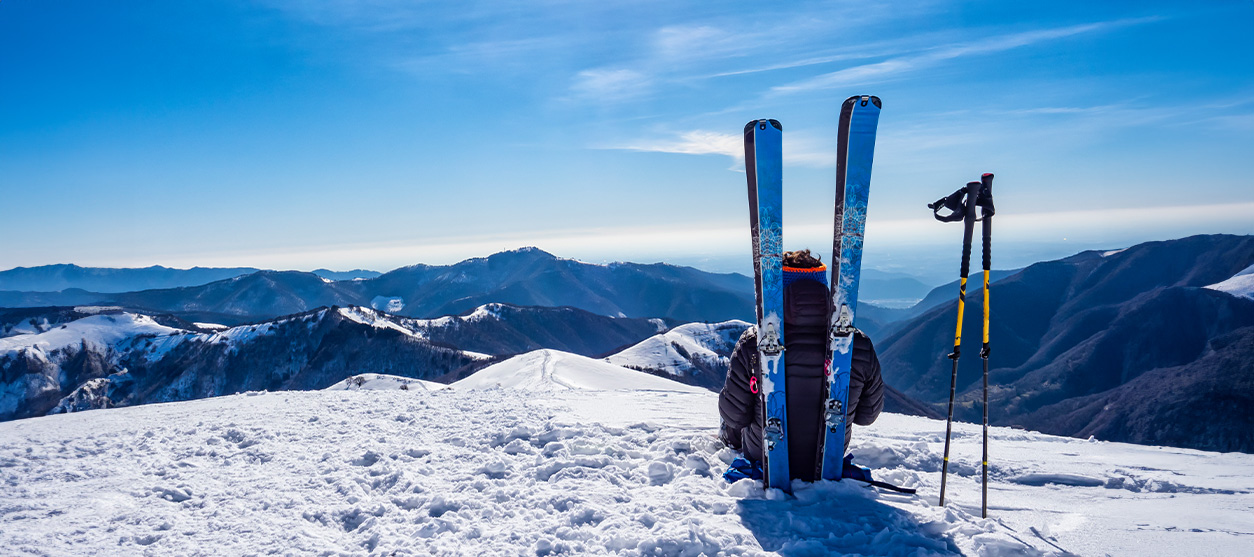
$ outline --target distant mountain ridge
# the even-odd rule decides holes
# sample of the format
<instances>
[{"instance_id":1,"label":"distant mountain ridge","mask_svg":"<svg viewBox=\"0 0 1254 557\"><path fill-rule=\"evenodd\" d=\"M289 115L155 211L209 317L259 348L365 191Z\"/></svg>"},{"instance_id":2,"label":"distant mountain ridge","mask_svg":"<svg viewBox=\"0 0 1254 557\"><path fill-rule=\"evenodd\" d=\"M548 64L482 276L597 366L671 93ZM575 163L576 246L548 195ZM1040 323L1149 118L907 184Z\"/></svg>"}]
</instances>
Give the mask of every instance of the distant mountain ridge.
<instances>
[{"instance_id":1,"label":"distant mountain ridge","mask_svg":"<svg viewBox=\"0 0 1254 557\"><path fill-rule=\"evenodd\" d=\"M592 264L557 257L536 248L522 248L442 266L414 265L383 273L363 270L336 272L320 269L312 273L241 268L180 270L157 267L142 269L96 269L71 266L51 266L0 272L0 298L0 307L37 307L94 304L113 304L175 314L190 320L234 325L270 319L328 305L363 305L401 315L426 318L458 314L491 302L522 306L575 307L603 315L668 318L683 322L753 319L753 281L745 275L712 273L677 265L624 263ZM865 316L858 321L864 329L875 333L887 323L912 315L908 310L882 310L872 305L876 297L896 303L915 299L927 292L927 287L911 276L868 269L863 283ZM144 284L145 289L121 288L125 284Z\"/></svg>"},{"instance_id":2,"label":"distant mountain ridge","mask_svg":"<svg viewBox=\"0 0 1254 557\"><path fill-rule=\"evenodd\" d=\"M990 417L998 425L1019 425L1050 433L1078 435L1085 431L1100 432L1105 439L1227 450L1254 451L1254 431L1244 428L1250 413L1221 412L1219 404L1207 412L1208 399L1173 402L1194 419L1180 421L1152 407L1162 402L1144 387L1149 384L1185 392L1204 381L1227 377L1221 399L1245 401L1254 408L1254 394L1248 376L1226 375L1212 366L1233 366L1233 371L1248 370L1254 356L1247 343L1223 340L1254 324L1254 301L1204 287L1223 282L1254 263L1254 236L1211 235L1142 244L1115 252L1084 252L1064 259L1033 264L993 287ZM880 343L885 379L917 399L940 406L947 400L950 362L944 356L952 348L956 302L950 301L896 326L895 332ZM982 291L968 291L958 386L961 393L956 411L963 420L979 420L980 338ZM1104 413L1140 417L1135 420L1107 420L1108 427L1094 427L1093 400L1109 400ZM1218 445L1189 431L1199 427L1216 433L1226 441ZM1160 378L1173 369L1175 384Z\"/></svg>"},{"instance_id":3,"label":"distant mountain ridge","mask_svg":"<svg viewBox=\"0 0 1254 557\"><path fill-rule=\"evenodd\" d=\"M459 314L491 302L521 306L574 307L607 316L666 318L682 321L721 321L753 315L752 279L743 275L710 273L691 268L660 264L617 263L600 265L559 258L536 248L524 248L444 266L418 265L397 269L375 277L336 282L310 273L291 271L260 271L200 285L117 293L93 293L75 289L58 292L0 292L0 307L23 307L92 304L114 304L233 324L258 321L332 305L371 305L382 301L386 310L399 315L427 318Z\"/></svg>"},{"instance_id":4,"label":"distant mountain ridge","mask_svg":"<svg viewBox=\"0 0 1254 557\"><path fill-rule=\"evenodd\" d=\"M106 268L86 267L70 264L58 264L33 267L18 267L0 272L0 291L33 292L55 292L72 289L98 293L114 293L200 285L257 272L261 269L248 267L226 268L214 268L194 267L190 269L177 269L160 266L152 266L144 268Z\"/></svg>"},{"instance_id":5,"label":"distant mountain ridge","mask_svg":"<svg viewBox=\"0 0 1254 557\"><path fill-rule=\"evenodd\" d=\"M0 291L25 292L58 292L66 290L80 290L88 292L109 294L147 290L197 286L259 272L263 269L248 267L218 268L210 267L195 267L188 269L178 269L156 265L143 268L117 268L83 267L71 264L55 264L33 267L18 267L0 272ZM347 271L334 271L326 269L318 269L311 272L315 275L332 280L352 280L377 277L383 274L377 271L358 269Z\"/></svg>"}]
</instances>

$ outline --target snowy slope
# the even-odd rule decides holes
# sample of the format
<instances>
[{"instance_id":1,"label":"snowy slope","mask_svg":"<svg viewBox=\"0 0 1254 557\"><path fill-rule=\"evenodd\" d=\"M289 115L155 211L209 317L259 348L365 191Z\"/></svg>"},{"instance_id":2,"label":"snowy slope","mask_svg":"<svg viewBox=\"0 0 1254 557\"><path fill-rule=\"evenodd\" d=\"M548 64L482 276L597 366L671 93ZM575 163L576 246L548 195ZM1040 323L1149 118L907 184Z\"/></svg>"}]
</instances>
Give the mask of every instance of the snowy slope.
<instances>
[{"instance_id":1,"label":"snowy slope","mask_svg":"<svg viewBox=\"0 0 1254 557\"><path fill-rule=\"evenodd\" d=\"M0 353L25 349L31 349L46 355L55 351L82 344L112 348L135 337L167 335L183 332L182 330L157 324L151 317L128 313L94 315L76 320L43 332L16 335L0 339Z\"/></svg>"},{"instance_id":2,"label":"snowy slope","mask_svg":"<svg viewBox=\"0 0 1254 557\"><path fill-rule=\"evenodd\" d=\"M720 323L692 323L676 327L664 333L656 335L607 358L606 361L620 366L658 371L678 376L690 376L701 371L714 370L724 373L728 365L728 358L741 334L751 325L739 319Z\"/></svg>"},{"instance_id":3,"label":"snowy slope","mask_svg":"<svg viewBox=\"0 0 1254 557\"><path fill-rule=\"evenodd\" d=\"M704 390L582 356L554 350L538 350L517 356L490 366L452 385L456 389L488 389L498 387L525 390L651 390L685 392L704 392Z\"/></svg>"},{"instance_id":4,"label":"snowy slope","mask_svg":"<svg viewBox=\"0 0 1254 557\"><path fill-rule=\"evenodd\" d=\"M716 394L670 390L517 389L513 388L252 393L188 402L94 411L0 423L0 547L19 554L251 554L506 555L597 554L649 555L823 555L837 553L872 555L1236 555L1247 551L1254 536L1253 455L1216 453L1061 438L1006 428L992 428L991 519L978 519L979 428L965 423L956 425L948 508L936 507L943 422L889 414L855 433L852 451L884 480L919 488L919 497L883 493L849 482L794 485L795 497L783 497L748 479L729 485L718 476L734 454L717 444ZM606 363L539 351L498 365L495 378L506 382L507 368L524 377L518 385L610 371ZM663 379L636 373L645 388ZM614 385L630 384L626 376L614 376Z\"/></svg>"},{"instance_id":5,"label":"snowy slope","mask_svg":"<svg viewBox=\"0 0 1254 557\"><path fill-rule=\"evenodd\" d=\"M1254 299L1254 265L1251 265L1227 280L1204 287L1206 288L1226 292L1236 296Z\"/></svg>"}]
</instances>

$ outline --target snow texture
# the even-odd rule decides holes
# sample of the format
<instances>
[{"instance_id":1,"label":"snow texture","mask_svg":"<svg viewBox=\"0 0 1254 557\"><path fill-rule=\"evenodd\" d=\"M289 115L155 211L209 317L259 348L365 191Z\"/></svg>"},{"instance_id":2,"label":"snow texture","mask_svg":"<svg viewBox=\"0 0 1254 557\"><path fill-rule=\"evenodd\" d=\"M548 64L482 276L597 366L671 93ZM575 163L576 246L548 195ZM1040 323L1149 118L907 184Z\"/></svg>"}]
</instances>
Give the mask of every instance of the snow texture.
<instances>
[{"instance_id":1,"label":"snow texture","mask_svg":"<svg viewBox=\"0 0 1254 557\"><path fill-rule=\"evenodd\" d=\"M371 302L371 307L376 310L383 311L390 313L398 313L404 309L405 304L403 297L389 296L375 296Z\"/></svg>"},{"instance_id":2,"label":"snow texture","mask_svg":"<svg viewBox=\"0 0 1254 557\"><path fill-rule=\"evenodd\" d=\"M1219 283L1207 286L1205 288L1226 292L1235 296L1254 299L1254 265L1251 265L1232 277Z\"/></svg>"},{"instance_id":3,"label":"snow texture","mask_svg":"<svg viewBox=\"0 0 1254 557\"><path fill-rule=\"evenodd\" d=\"M851 482L794 483L792 498L750 479L728 484L719 477L735 454L717 444L717 395L656 387L663 379L552 351L539 351L485 369L493 381L473 376L442 391L370 390L252 393L193 401L74 413L0 423L0 553L24 555L239 555L243 554L498 555L618 554L623 555L1102 555L1247 554L1254 538L1253 456L1080 440L991 427L990 519L979 517L979 427L956 423L947 508L936 507L944 423L890 414L854 434L852 452L884 481L919 488L918 497L882 492ZM517 385L524 388L480 388L486 383Z\"/></svg>"}]
</instances>

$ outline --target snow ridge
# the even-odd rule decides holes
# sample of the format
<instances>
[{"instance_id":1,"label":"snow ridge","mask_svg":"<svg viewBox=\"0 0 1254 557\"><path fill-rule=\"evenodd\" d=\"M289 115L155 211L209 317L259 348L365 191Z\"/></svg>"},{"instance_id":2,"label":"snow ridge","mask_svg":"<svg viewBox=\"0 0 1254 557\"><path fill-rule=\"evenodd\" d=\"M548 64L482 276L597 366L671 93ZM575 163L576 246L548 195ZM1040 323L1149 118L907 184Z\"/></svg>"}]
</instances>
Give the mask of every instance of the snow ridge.
<instances>
[{"instance_id":1,"label":"snow ridge","mask_svg":"<svg viewBox=\"0 0 1254 557\"><path fill-rule=\"evenodd\" d=\"M1227 280L1214 284L1206 286L1205 288L1229 293L1235 296L1254 299L1254 265L1251 265Z\"/></svg>"},{"instance_id":2,"label":"snow ridge","mask_svg":"<svg viewBox=\"0 0 1254 557\"><path fill-rule=\"evenodd\" d=\"M626 367L662 372L677 376L688 376L699 370L716 369L725 369L729 363L728 357L742 333L750 324L739 319L714 324L700 323L685 324L649 338L627 349L606 358L607 362Z\"/></svg>"}]
</instances>

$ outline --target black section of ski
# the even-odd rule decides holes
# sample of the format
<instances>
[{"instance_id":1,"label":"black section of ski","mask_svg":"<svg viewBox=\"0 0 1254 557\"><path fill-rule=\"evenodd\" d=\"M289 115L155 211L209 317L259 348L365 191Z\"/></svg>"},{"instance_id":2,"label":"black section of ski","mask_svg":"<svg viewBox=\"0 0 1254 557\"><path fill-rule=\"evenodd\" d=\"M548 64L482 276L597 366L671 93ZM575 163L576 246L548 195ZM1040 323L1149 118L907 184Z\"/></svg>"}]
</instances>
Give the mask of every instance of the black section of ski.
<instances>
[{"instance_id":1,"label":"black section of ski","mask_svg":"<svg viewBox=\"0 0 1254 557\"><path fill-rule=\"evenodd\" d=\"M748 193L751 225L751 237L755 247L752 255L754 272L755 300L761 300L762 294L762 279L760 263L760 255L757 250L757 240L759 233L758 206L755 147L754 142L754 127L758 124L757 119L747 123L744 129L745 165L749 187ZM763 318L761 303L755 303L757 323Z\"/></svg>"}]
</instances>

